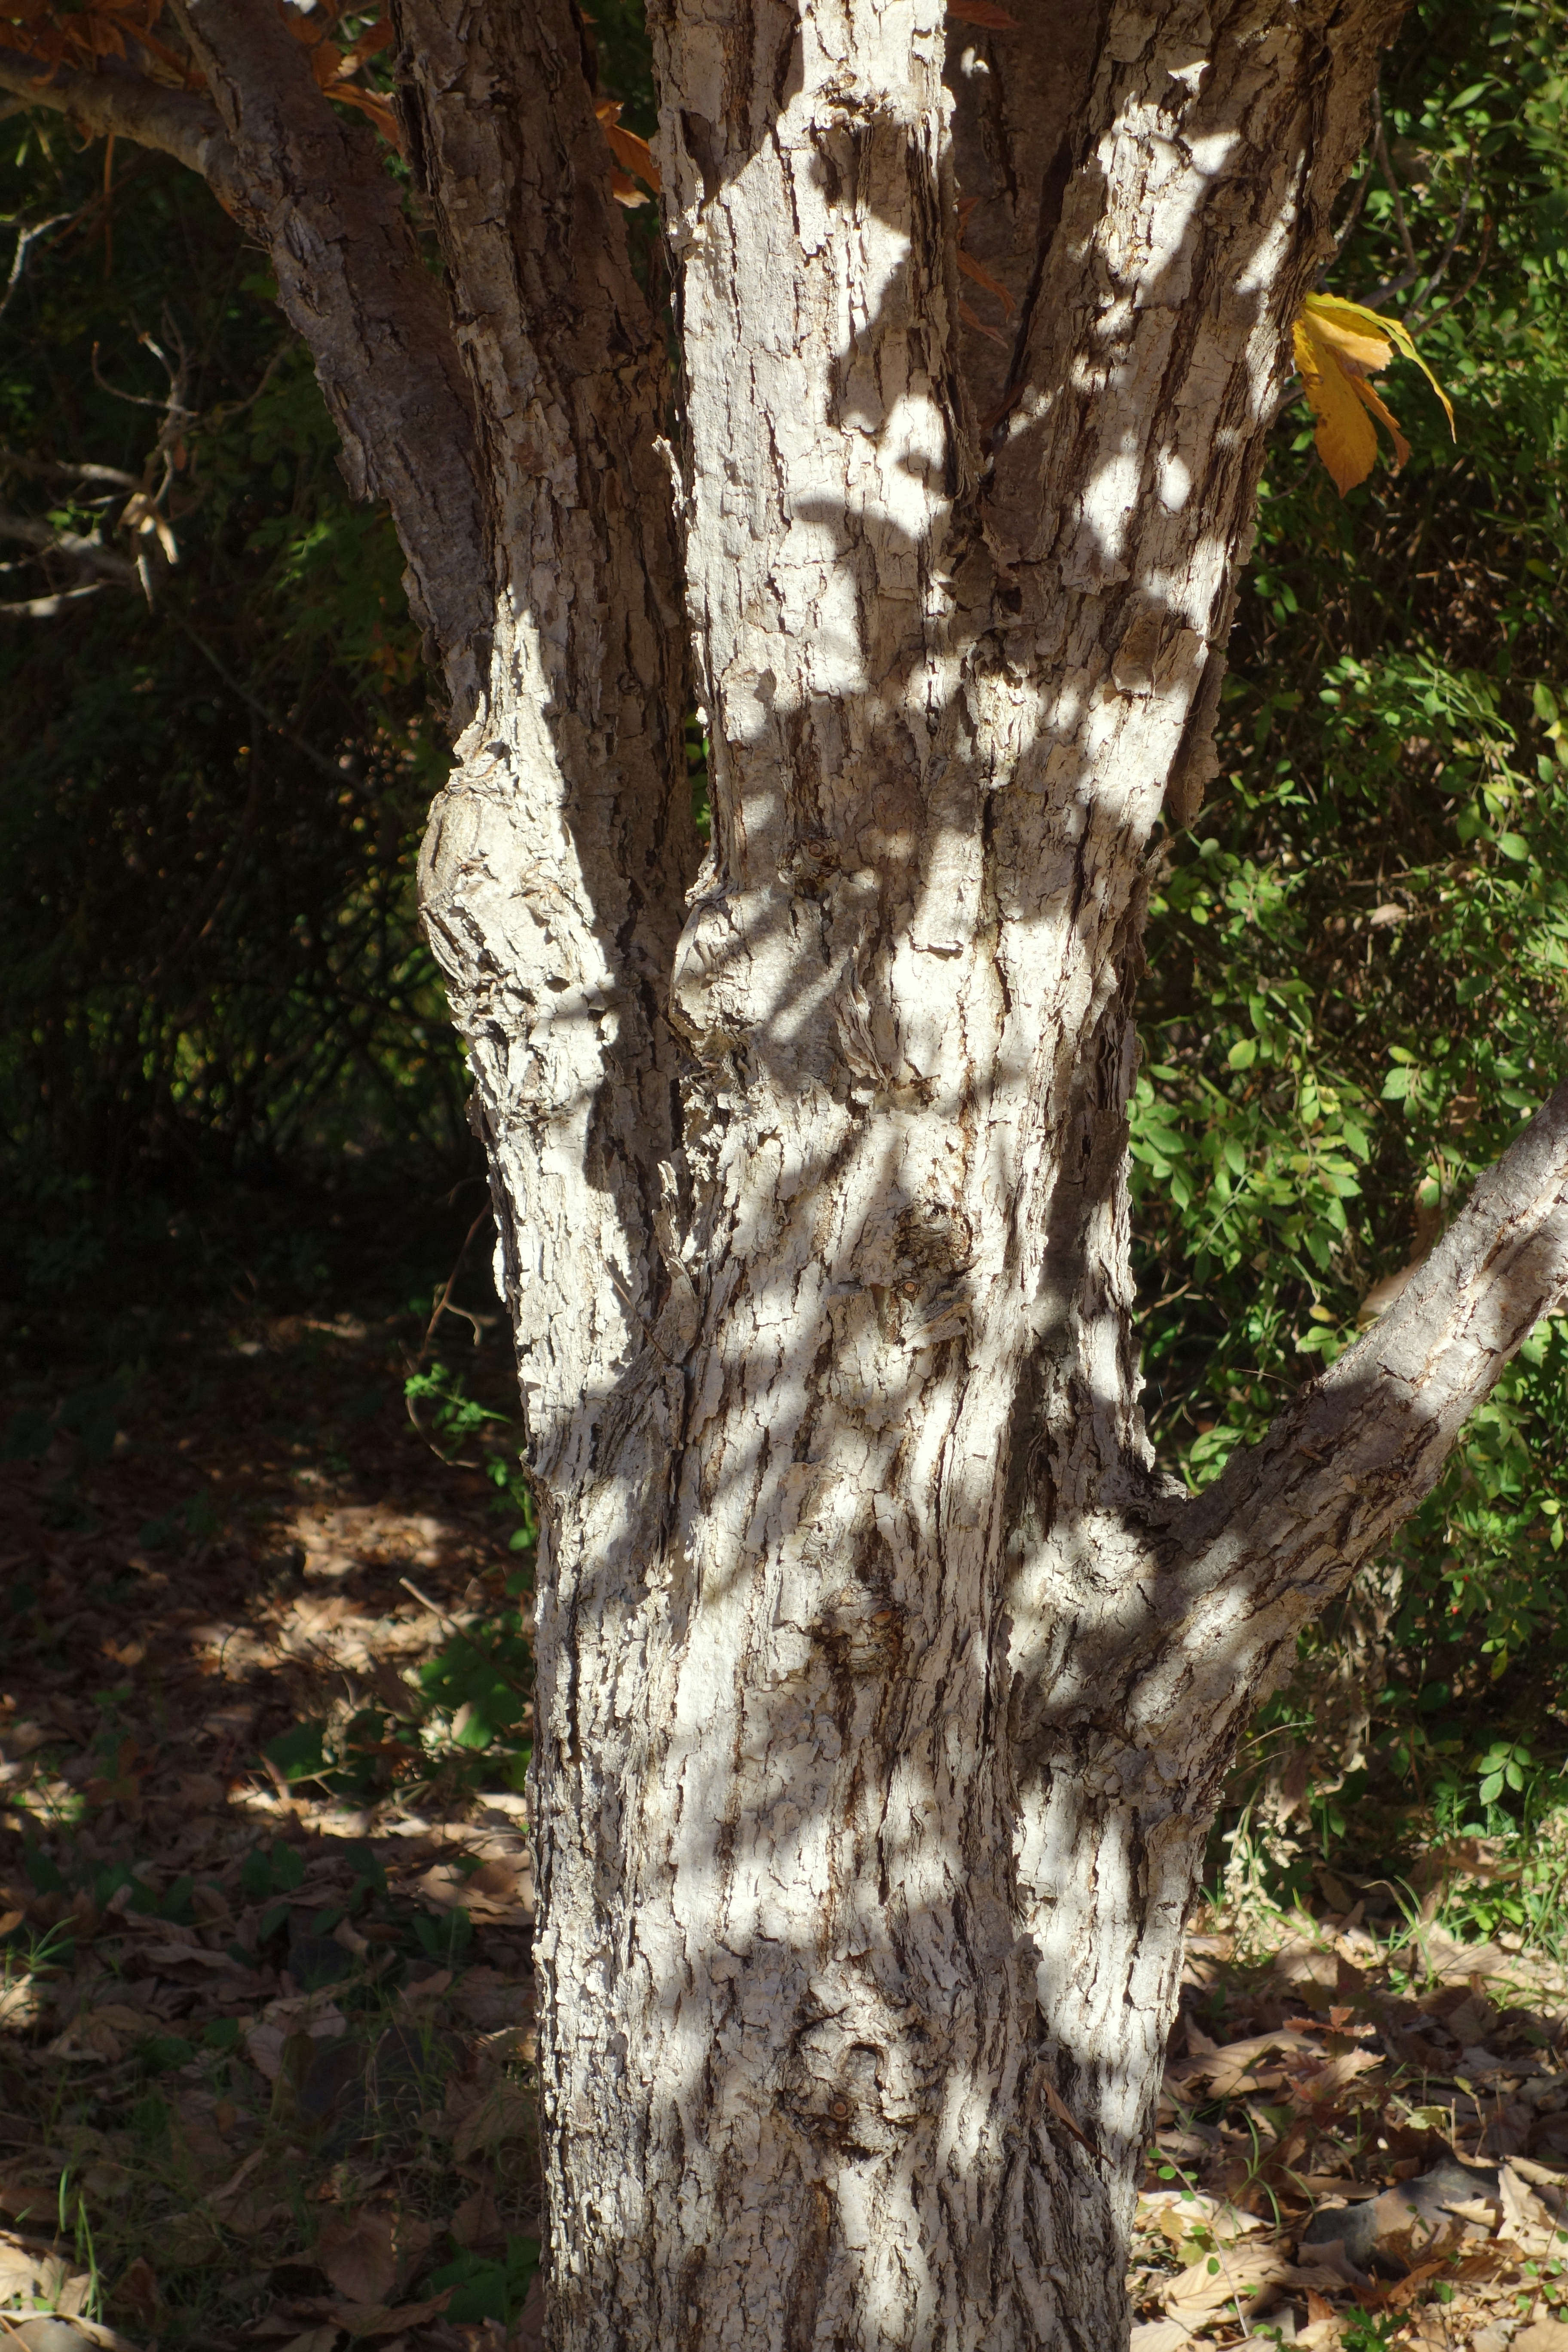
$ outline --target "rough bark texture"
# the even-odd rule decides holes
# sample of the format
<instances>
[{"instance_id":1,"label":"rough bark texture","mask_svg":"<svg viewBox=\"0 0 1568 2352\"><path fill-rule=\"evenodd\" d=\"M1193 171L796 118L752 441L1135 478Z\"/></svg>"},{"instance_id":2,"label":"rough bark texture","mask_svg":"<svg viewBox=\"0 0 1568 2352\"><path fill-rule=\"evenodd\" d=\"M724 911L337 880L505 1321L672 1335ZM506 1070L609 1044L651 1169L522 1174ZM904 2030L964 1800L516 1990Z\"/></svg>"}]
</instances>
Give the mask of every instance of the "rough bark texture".
<instances>
[{"instance_id":1,"label":"rough bark texture","mask_svg":"<svg viewBox=\"0 0 1568 2352\"><path fill-rule=\"evenodd\" d=\"M1023 69L1064 111L1053 142L1024 106L1019 326L1002 387L960 327L942 24L920 5L793 8L759 3L730 18L679 5L656 12L667 199L684 354L682 484L689 597L713 748L714 837L677 957L671 1013L691 1049L670 1298L657 1335L591 1416L594 1474L554 1519L541 1639L543 1978L558 2343L1110 2346L1123 2335L1125 2223L1176 1980L1180 1929L1223 1757L1198 1723L1150 1738L1138 1680L1173 1507L1152 1477L1137 1411L1122 1172L1142 857L1169 780L1185 759L1247 521L1285 327L1317 259L1326 209L1355 148L1387 8L1104 11L1092 48L1058 74L1053 33L1018 36Z\"/></svg>"},{"instance_id":2,"label":"rough bark texture","mask_svg":"<svg viewBox=\"0 0 1568 2352\"><path fill-rule=\"evenodd\" d=\"M1492 1174L1393 1311L1197 1503L1158 1477L1138 1410L1124 1161L1146 856L1161 808L1194 810L1289 323L1316 267L1399 0L1060 0L1005 32L945 31L934 0L651 0L680 368L673 405L659 331L630 269L593 107L591 51L566 0L393 0L408 152L448 267L439 289L358 137L338 127L268 8L184 0L238 175L365 479L387 493L467 724L425 858L426 914L471 1054L543 1522L538 1626L541 2050L557 2352L658 2347L1109 2352L1126 2339L1125 2242L1199 1853L1235 1738L1293 1638L1427 1487L1465 1415L1568 1281L1568 1089ZM682 595L711 753L712 846L693 886L682 733L689 696Z\"/></svg>"},{"instance_id":3,"label":"rough bark texture","mask_svg":"<svg viewBox=\"0 0 1568 2352\"><path fill-rule=\"evenodd\" d=\"M543 0L530 13L436 0L395 0L410 161L431 202L451 275L457 341L468 368L487 482L493 648L482 707L458 742L458 768L433 812L423 871L426 919L471 1053L477 1119L489 1152L500 1242L497 1282L512 1310L532 1463L544 1512L594 1486L628 1363L643 1360L668 1282L654 1240L679 1140L676 1052L664 1018L669 972L695 852L684 740L689 675L668 466L658 445L668 383L661 339L631 268L569 0Z\"/></svg>"}]
</instances>

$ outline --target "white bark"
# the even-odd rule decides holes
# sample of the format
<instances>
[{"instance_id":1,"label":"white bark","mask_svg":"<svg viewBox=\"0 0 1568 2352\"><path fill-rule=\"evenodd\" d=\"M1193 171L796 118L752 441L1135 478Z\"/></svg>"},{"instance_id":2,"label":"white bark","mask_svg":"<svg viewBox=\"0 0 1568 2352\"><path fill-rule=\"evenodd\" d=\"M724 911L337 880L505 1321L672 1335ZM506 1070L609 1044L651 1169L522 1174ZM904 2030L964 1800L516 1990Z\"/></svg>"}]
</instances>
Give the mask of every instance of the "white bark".
<instances>
[{"instance_id":1,"label":"white bark","mask_svg":"<svg viewBox=\"0 0 1568 2352\"><path fill-rule=\"evenodd\" d=\"M689 1052L660 1201L616 1199L597 1179L591 1125L619 1091L589 923L541 934L536 859L567 900L584 764L562 758L571 715L512 648L563 591L536 567L454 794L491 828L478 857L439 820L431 906L464 1014L518 1263L507 1265L548 1527L540 1612L541 1974L557 2345L1109 2346L1121 2337L1130 2195L1176 1985L1181 1925L1223 1758L1205 1736L1144 1738L1135 1703L1165 1519L1137 1411L1122 1164L1143 853L1169 784L1187 794L1289 320L1314 256L1317 220L1354 148L1377 12L1339 27L1341 85L1326 89L1320 18L1285 4L1215 25L1196 8L1151 26L1124 9L1056 86L1058 213L1022 207L1031 279L1001 393L960 323L943 27L929 3L796 11L764 1L731 22L679 5L657 12L664 171L684 363L679 486L689 611L712 746L713 843L672 961L668 1014ZM480 414L518 409L529 356L487 378L479 335ZM535 478L554 566L570 447ZM433 124L451 108L422 67Z\"/></svg>"},{"instance_id":2,"label":"white bark","mask_svg":"<svg viewBox=\"0 0 1568 2352\"><path fill-rule=\"evenodd\" d=\"M394 0L409 153L448 259L449 334L352 138L322 133L280 27L229 0L184 0L224 141L352 443L388 490L467 730L426 851L426 912L471 1055L542 1510L536 1778L543 2094L556 2347L1107 2350L1126 2339L1125 2240L1199 1852L1237 1734L1294 1636L1432 1480L1461 1420L1568 1278L1568 1093L1553 1101L1388 1317L1197 1504L1157 1477L1138 1411L1124 1165L1145 857L1163 800L1184 819L1201 794L1228 615L1290 320L1315 268L1398 0L1021 1L1015 33L945 32L936 0L652 0L680 360L679 450L667 451L661 337L629 270L569 0ZM712 745L712 847L692 890L681 733L689 690L674 509L691 646ZM1016 299L1002 349L962 320L958 201L974 195L965 244ZM402 335L421 350L408 384L366 358Z\"/></svg>"},{"instance_id":3,"label":"white bark","mask_svg":"<svg viewBox=\"0 0 1568 2352\"><path fill-rule=\"evenodd\" d=\"M959 323L942 29L932 8L754 8L731 25L675 6L655 20L667 102L661 149L685 361L681 482L689 604L713 745L714 841L676 956L670 1013L692 1051L663 1318L610 1404L585 1400L595 1473L555 1525L541 1643L546 2053L559 2344L1109 2345L1123 2332L1125 2230L1216 1766L1203 1742L1141 1738L1122 1670L1150 1624L1148 1521L1163 1516L1137 1412L1122 1171L1142 859L1218 639L1289 317L1312 249L1301 215L1353 151L1353 103L1326 142L1318 22L1285 6L1215 31L1196 10L1152 28L1119 14L1079 100L1059 223L1044 223L1000 447L975 426Z\"/></svg>"}]
</instances>

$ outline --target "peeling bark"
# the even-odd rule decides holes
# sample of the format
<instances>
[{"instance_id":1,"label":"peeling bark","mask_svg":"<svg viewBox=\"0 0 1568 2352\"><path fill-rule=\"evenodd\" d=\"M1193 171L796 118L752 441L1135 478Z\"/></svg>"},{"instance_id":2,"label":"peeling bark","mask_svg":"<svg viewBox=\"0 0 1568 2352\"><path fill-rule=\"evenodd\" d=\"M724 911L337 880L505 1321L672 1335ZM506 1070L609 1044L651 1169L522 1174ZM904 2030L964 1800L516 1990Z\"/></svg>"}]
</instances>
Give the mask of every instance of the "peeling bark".
<instances>
[{"instance_id":1,"label":"peeling bark","mask_svg":"<svg viewBox=\"0 0 1568 2352\"><path fill-rule=\"evenodd\" d=\"M425 909L474 1069L542 1512L535 1778L543 2111L557 2352L677 2346L1100 2352L1126 2341L1126 2238L1203 1842L1238 1730L1315 1613L1427 1488L1465 1416L1568 1281L1568 1089L1489 1177L1394 1308L1198 1501L1159 1476L1139 1413L1125 1151L1147 866L1163 802L1184 823L1201 793L1233 600L1293 314L1318 265L1400 0L1067 0L1004 33L945 32L936 0L651 0L679 376L630 268L570 0L394 0L405 134L448 272L410 294L406 231L263 11L185 0L233 159L365 476L386 489L468 720L426 847ZM711 745L712 845L695 877L682 738L694 694ZM959 269L963 247L1013 299L1010 312ZM408 383L384 356L413 333Z\"/></svg>"}]
</instances>

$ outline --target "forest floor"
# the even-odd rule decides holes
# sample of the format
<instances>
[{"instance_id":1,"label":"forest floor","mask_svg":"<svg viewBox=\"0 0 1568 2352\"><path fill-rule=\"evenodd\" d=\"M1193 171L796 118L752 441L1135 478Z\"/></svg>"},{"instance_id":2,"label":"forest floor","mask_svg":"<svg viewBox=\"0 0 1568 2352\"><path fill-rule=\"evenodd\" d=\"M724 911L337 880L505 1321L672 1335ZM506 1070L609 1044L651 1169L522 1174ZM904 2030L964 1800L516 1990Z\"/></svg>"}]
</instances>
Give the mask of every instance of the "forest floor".
<instances>
[{"instance_id":1,"label":"forest floor","mask_svg":"<svg viewBox=\"0 0 1568 2352\"><path fill-rule=\"evenodd\" d=\"M0 1486L0 2351L317 2352L522 2352L539 2342L539 2158L532 2097L531 1885L516 1739L476 1749L449 1682L452 1655L505 1607L518 1562L484 1467L447 1461L410 1422L403 1390L476 1202L427 1202L388 1239L387 1203L351 1200L321 1213L315 1256L276 1202L218 1231L145 1220L89 1281L32 1287L1 1326L10 1372ZM1347 1915L1197 1923L1136 2231L1134 2352L1272 2344L1568 2352L1568 1976L1531 1952L1457 1943L1434 1924L1380 1939L1356 1904ZM467 1268L437 1339L478 1395L507 1410L506 1352L482 1265Z\"/></svg>"}]
</instances>

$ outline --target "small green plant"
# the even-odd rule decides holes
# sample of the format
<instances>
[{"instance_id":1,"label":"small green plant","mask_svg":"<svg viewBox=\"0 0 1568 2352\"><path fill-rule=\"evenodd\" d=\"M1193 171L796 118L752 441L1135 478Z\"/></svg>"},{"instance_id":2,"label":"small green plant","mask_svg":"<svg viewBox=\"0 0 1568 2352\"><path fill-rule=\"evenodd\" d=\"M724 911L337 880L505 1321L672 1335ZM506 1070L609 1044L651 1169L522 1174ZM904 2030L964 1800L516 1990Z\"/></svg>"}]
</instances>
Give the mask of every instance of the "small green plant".
<instances>
[{"instance_id":1,"label":"small green plant","mask_svg":"<svg viewBox=\"0 0 1568 2352\"><path fill-rule=\"evenodd\" d=\"M1395 2343L1395 2330L1400 2322L1401 2315L1373 2315L1359 2312L1342 2315L1342 2344L1345 2352L1386 2352Z\"/></svg>"},{"instance_id":2,"label":"small green plant","mask_svg":"<svg viewBox=\"0 0 1568 2352\"><path fill-rule=\"evenodd\" d=\"M504 2259L489 2259L467 2250L432 2275L430 2284L437 2292L450 2287L453 2291L445 2316L460 2326L491 2319L509 2328L520 2312L539 2263L540 2242L532 2237L508 2237Z\"/></svg>"},{"instance_id":3,"label":"small green plant","mask_svg":"<svg viewBox=\"0 0 1568 2352\"><path fill-rule=\"evenodd\" d=\"M468 1911L460 1906L456 1906L437 1917L427 1913L420 1913L414 1922L416 1935L426 1956L441 1967L457 1968L468 1952L473 1938L472 1920Z\"/></svg>"},{"instance_id":4,"label":"small green plant","mask_svg":"<svg viewBox=\"0 0 1568 2352\"><path fill-rule=\"evenodd\" d=\"M408 1374L404 1390L414 1423L447 1463L458 1463L468 1453L469 1466L481 1467L496 1489L493 1509L518 1521L509 1538L509 1549L515 1552L531 1551L536 1542L537 1524L532 1501L514 1452L503 1440L513 1429L509 1418L468 1395L463 1377L439 1362Z\"/></svg>"},{"instance_id":5,"label":"small green plant","mask_svg":"<svg viewBox=\"0 0 1568 2352\"><path fill-rule=\"evenodd\" d=\"M419 1689L427 1715L424 1736L426 1756L456 1765L464 1779L513 1790L522 1789L531 1754L532 1654L521 1611L531 1588L537 1524L532 1500L516 1455L516 1429L505 1415L470 1395L462 1376L438 1362L408 1374L405 1390L411 1419L444 1460L482 1469L495 1489L491 1508L512 1523L507 1549L522 1557L501 1580L491 1607L448 1624L445 1641L419 1668Z\"/></svg>"},{"instance_id":6,"label":"small green plant","mask_svg":"<svg viewBox=\"0 0 1568 2352\"><path fill-rule=\"evenodd\" d=\"M1482 1805L1490 1805L1501 1795L1505 1788L1515 1793L1523 1792L1533 1761L1529 1747L1505 1740L1494 1741L1480 1761L1479 1796Z\"/></svg>"}]
</instances>

